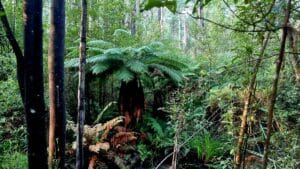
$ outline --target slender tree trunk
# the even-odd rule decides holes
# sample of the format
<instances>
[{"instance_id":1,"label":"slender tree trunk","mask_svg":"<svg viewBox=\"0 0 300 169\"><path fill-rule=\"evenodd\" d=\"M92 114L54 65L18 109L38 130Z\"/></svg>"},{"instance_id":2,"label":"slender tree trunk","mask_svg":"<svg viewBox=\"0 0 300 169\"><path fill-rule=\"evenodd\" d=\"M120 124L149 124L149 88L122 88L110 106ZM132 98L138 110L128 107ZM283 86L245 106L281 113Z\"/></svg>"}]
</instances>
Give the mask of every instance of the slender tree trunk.
<instances>
[{"instance_id":1,"label":"slender tree trunk","mask_svg":"<svg viewBox=\"0 0 300 169\"><path fill-rule=\"evenodd\" d=\"M85 72L86 52L86 42L87 22L87 0L81 0L81 20L80 41L80 54L79 75L78 96L78 105L77 134L76 145L77 143L76 156L76 169L83 169L84 165L83 142L83 128L85 117Z\"/></svg>"},{"instance_id":2,"label":"slender tree trunk","mask_svg":"<svg viewBox=\"0 0 300 169\"><path fill-rule=\"evenodd\" d=\"M181 39L182 41L181 36L181 19L179 15L178 17L178 46L181 50Z\"/></svg>"},{"instance_id":3,"label":"slender tree trunk","mask_svg":"<svg viewBox=\"0 0 300 169\"><path fill-rule=\"evenodd\" d=\"M51 0L51 11L50 28L49 43L48 58L49 80L49 99L50 103L49 128L49 148L48 152L49 154L48 158L49 168L52 168L52 164L55 147L55 138L58 138L58 156L60 160L59 164L59 168L63 169L65 165L65 153L66 131L66 114L65 109L64 86L64 48L65 26L65 0Z\"/></svg>"},{"instance_id":4,"label":"slender tree trunk","mask_svg":"<svg viewBox=\"0 0 300 169\"><path fill-rule=\"evenodd\" d=\"M171 169L177 169L178 157L178 150L179 152L178 147L178 142L179 134L179 130L180 129L176 128L174 139L174 143L173 152L172 160Z\"/></svg>"},{"instance_id":5,"label":"slender tree trunk","mask_svg":"<svg viewBox=\"0 0 300 169\"><path fill-rule=\"evenodd\" d=\"M241 127L239 132L239 136L237 148L235 158L235 162L234 167L235 169L239 169L240 168L241 160L241 150L244 143L244 136L246 129L247 121L247 117L249 110L250 105L251 107L251 101L253 93L254 92L256 79L259 68L260 65L266 48L270 37L271 32L268 32L263 43L263 45L260 51L260 54L258 59L255 65L251 79L247 90L245 99L244 103L244 107L242 115L241 123Z\"/></svg>"},{"instance_id":6,"label":"slender tree trunk","mask_svg":"<svg viewBox=\"0 0 300 169\"><path fill-rule=\"evenodd\" d=\"M163 9L162 7L158 9L158 20L160 27L160 32L162 36L163 34L163 27L164 21L163 20L164 16Z\"/></svg>"},{"instance_id":7,"label":"slender tree trunk","mask_svg":"<svg viewBox=\"0 0 300 169\"><path fill-rule=\"evenodd\" d=\"M135 0L134 3L133 10L131 16L131 34L134 35L136 34L137 29L137 25L136 23L137 19L136 19L139 12L139 0Z\"/></svg>"},{"instance_id":8,"label":"slender tree trunk","mask_svg":"<svg viewBox=\"0 0 300 169\"><path fill-rule=\"evenodd\" d=\"M203 1L201 0L199 2L198 14L200 18L201 18L205 17L202 15L204 15L203 8ZM199 19L199 23L202 29L204 26L204 20L203 19Z\"/></svg>"},{"instance_id":9,"label":"slender tree trunk","mask_svg":"<svg viewBox=\"0 0 300 169\"><path fill-rule=\"evenodd\" d=\"M183 48L186 52L187 51L188 39L188 28L187 15L184 16L184 20L183 23L184 21L183 25L184 23L183 28L184 26L183 31L183 35L184 33L183 38Z\"/></svg>"},{"instance_id":10,"label":"slender tree trunk","mask_svg":"<svg viewBox=\"0 0 300 169\"><path fill-rule=\"evenodd\" d=\"M25 25L24 36L24 55L25 79L25 109L27 125L28 139L28 161L29 169L48 169L47 156L46 126L45 119L47 115L45 108L44 98L43 73L43 48L42 39L43 35L42 24L42 0L24 0L24 21Z\"/></svg>"},{"instance_id":11,"label":"slender tree trunk","mask_svg":"<svg viewBox=\"0 0 300 169\"><path fill-rule=\"evenodd\" d=\"M17 64L17 76L19 88L22 100L24 105L25 105L24 98L25 100L24 82L24 59L22 51L10 27L5 11L1 0L0 1L0 13L3 15L0 15L0 17L6 36L9 41L14 53L15 53Z\"/></svg>"},{"instance_id":12,"label":"slender tree trunk","mask_svg":"<svg viewBox=\"0 0 300 169\"><path fill-rule=\"evenodd\" d=\"M291 56L292 67L293 67L295 73L296 81L297 85L300 86L300 59L298 57L298 51L297 47L298 37L298 31L291 27L289 31L288 29L288 35L291 49L292 49L293 54Z\"/></svg>"},{"instance_id":13,"label":"slender tree trunk","mask_svg":"<svg viewBox=\"0 0 300 169\"><path fill-rule=\"evenodd\" d=\"M285 19L284 24L282 31L283 31L282 36L281 42L280 51L278 58L276 62L276 71L272 87L272 93L271 91L270 101L268 109L268 115L267 130L265 143L264 147L263 164L263 169L266 169L267 167L268 158L268 154L270 142L271 133L273 121L274 108L276 100L278 83L280 75L280 72L282 65L284 57L285 47L287 35L287 29L289 21L291 9L291 0L288 0L287 6Z\"/></svg>"}]
</instances>

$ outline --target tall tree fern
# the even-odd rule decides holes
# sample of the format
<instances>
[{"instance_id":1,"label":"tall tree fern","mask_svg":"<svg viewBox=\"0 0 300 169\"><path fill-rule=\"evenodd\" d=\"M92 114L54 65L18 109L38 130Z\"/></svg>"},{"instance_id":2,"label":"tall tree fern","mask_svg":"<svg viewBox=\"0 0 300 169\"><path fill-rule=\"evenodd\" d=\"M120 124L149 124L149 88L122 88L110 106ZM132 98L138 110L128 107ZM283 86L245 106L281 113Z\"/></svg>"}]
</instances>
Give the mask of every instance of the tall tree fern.
<instances>
[{"instance_id":1,"label":"tall tree fern","mask_svg":"<svg viewBox=\"0 0 300 169\"><path fill-rule=\"evenodd\" d=\"M91 54L87 59L87 65L89 68L89 72L95 75L104 77L109 76L113 76L121 82L119 97L119 110L121 114L125 115L126 118L125 123L126 126L136 123L141 117L144 107L144 96L143 87L141 82L146 79L150 80L156 78L164 79L176 86L181 85L187 77L186 75L191 73L196 67L192 60L187 57L179 56L167 50L161 42L154 42L147 45L136 48L131 47L121 48L116 48L113 44L99 40L89 42L88 45L92 45L93 47L88 46L88 53ZM70 68L78 66L78 59L71 59L65 63L65 67ZM96 54L97 50L100 51ZM69 52L72 54L73 51Z\"/></svg>"}]
</instances>

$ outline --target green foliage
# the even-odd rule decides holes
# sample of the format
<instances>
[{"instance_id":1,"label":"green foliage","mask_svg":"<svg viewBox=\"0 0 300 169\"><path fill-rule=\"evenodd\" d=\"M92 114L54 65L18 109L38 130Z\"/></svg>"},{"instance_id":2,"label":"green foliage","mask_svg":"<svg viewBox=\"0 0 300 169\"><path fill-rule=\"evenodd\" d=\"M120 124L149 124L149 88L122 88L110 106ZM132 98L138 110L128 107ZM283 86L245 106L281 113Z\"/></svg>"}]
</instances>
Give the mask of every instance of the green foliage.
<instances>
[{"instance_id":1,"label":"green foliage","mask_svg":"<svg viewBox=\"0 0 300 169\"><path fill-rule=\"evenodd\" d=\"M143 162L148 158L149 158L153 155L149 150L145 144L138 144L137 147L137 151L138 151L142 162Z\"/></svg>"},{"instance_id":2,"label":"green foliage","mask_svg":"<svg viewBox=\"0 0 300 169\"><path fill-rule=\"evenodd\" d=\"M201 159L205 161L210 161L214 160L214 158L222 156L228 149L223 145L225 144L215 138L212 137L210 133L203 133L205 134L195 137L190 143L190 145L192 149L196 150L199 159Z\"/></svg>"},{"instance_id":3,"label":"green foliage","mask_svg":"<svg viewBox=\"0 0 300 169\"><path fill-rule=\"evenodd\" d=\"M137 48L128 47L126 48L114 48L104 49L101 53L94 56L90 56L87 60L87 65L91 67L90 71L94 74L102 76L106 76L111 74L119 80L127 82L131 80L135 77L146 76L156 76L160 74L169 79L177 85L182 83L184 78L184 72L190 72L194 70L198 66L189 66L192 60L182 57L170 52L164 51L163 44L159 43L151 43L148 45ZM64 63L66 67L78 67L78 59L72 59ZM157 71L161 72L154 75L156 70ZM92 42L87 44L95 44L95 41ZM103 43L102 41L99 42Z\"/></svg>"},{"instance_id":4,"label":"green foliage","mask_svg":"<svg viewBox=\"0 0 300 169\"><path fill-rule=\"evenodd\" d=\"M27 158L26 154L18 152L10 152L12 153L2 154L0 157L0 168L3 169L28 169Z\"/></svg>"},{"instance_id":5,"label":"green foliage","mask_svg":"<svg viewBox=\"0 0 300 169\"><path fill-rule=\"evenodd\" d=\"M144 7L143 5L143 10L149 10L155 7L167 7L171 12L175 13L177 8L177 0L168 0L164 1L160 0L145 0L143 3Z\"/></svg>"}]
</instances>

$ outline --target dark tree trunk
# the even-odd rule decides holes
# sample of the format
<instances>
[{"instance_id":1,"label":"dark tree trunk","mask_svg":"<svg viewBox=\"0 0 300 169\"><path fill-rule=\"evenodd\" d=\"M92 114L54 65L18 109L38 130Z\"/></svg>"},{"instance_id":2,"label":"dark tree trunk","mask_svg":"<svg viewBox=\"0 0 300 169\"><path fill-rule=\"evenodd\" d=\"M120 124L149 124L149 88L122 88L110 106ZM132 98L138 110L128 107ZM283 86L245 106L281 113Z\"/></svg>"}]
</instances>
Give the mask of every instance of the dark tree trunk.
<instances>
[{"instance_id":1,"label":"dark tree trunk","mask_svg":"<svg viewBox=\"0 0 300 169\"><path fill-rule=\"evenodd\" d=\"M29 169L48 169L47 160L47 152L46 129L46 124L45 119L47 115L45 108L44 97L43 74L43 56L42 52L43 48L42 41L43 34L42 25L42 0L24 0L24 21L25 25L24 36L24 67L26 68L24 72L25 76L25 108L27 124L28 140L28 161Z\"/></svg>"},{"instance_id":2,"label":"dark tree trunk","mask_svg":"<svg viewBox=\"0 0 300 169\"><path fill-rule=\"evenodd\" d=\"M134 79L128 82L121 82L121 86L119 96L119 102L118 104L120 113L125 116L125 127L131 127L134 125L141 119L142 113L144 109L144 94L143 89L141 84L138 80L137 78Z\"/></svg>"},{"instance_id":3,"label":"dark tree trunk","mask_svg":"<svg viewBox=\"0 0 300 169\"><path fill-rule=\"evenodd\" d=\"M83 169L84 165L83 143L83 128L85 117L85 72L86 52L86 43L87 23L87 0L81 0L81 20L80 41L80 55L79 74L78 95L78 109L77 130L77 134L76 145L77 143L76 152L76 169Z\"/></svg>"},{"instance_id":4,"label":"dark tree trunk","mask_svg":"<svg viewBox=\"0 0 300 169\"><path fill-rule=\"evenodd\" d=\"M164 98L163 97L163 93L160 89L154 91L153 100L153 115L161 119L166 120L167 120L167 113L162 110L158 109L163 107Z\"/></svg>"},{"instance_id":5,"label":"dark tree trunk","mask_svg":"<svg viewBox=\"0 0 300 169\"><path fill-rule=\"evenodd\" d=\"M17 75L18 83L23 104L25 104L24 99L25 99L24 82L24 59L22 51L10 27L5 11L3 6L1 0L0 1L0 13L2 13L2 15L0 15L0 17L6 36L9 41L14 53L15 53L17 64Z\"/></svg>"},{"instance_id":6,"label":"dark tree trunk","mask_svg":"<svg viewBox=\"0 0 300 169\"><path fill-rule=\"evenodd\" d=\"M59 168L64 168L65 162L65 153L66 131L66 115L65 108L64 85L64 48L65 26L65 0L51 0L51 13L50 28L49 43L48 58L49 80L49 99L50 103L49 136L49 158L48 162L49 164L49 168L52 168L52 164L53 156L55 149L55 138L58 138L58 158L60 159L59 164Z\"/></svg>"},{"instance_id":7,"label":"dark tree trunk","mask_svg":"<svg viewBox=\"0 0 300 169\"><path fill-rule=\"evenodd\" d=\"M270 102L268 108L268 114L267 129L266 136L263 159L263 169L266 169L267 167L268 158L268 154L270 142L271 133L273 121L274 108L276 100L277 94L278 80L279 82L280 73L284 57L286 40L287 38L287 29L289 21L291 10L291 0L288 0L285 19L284 24L282 31L283 31L282 36L280 47L280 52L278 58L276 62L276 71L272 87L272 90L270 98Z\"/></svg>"}]
</instances>

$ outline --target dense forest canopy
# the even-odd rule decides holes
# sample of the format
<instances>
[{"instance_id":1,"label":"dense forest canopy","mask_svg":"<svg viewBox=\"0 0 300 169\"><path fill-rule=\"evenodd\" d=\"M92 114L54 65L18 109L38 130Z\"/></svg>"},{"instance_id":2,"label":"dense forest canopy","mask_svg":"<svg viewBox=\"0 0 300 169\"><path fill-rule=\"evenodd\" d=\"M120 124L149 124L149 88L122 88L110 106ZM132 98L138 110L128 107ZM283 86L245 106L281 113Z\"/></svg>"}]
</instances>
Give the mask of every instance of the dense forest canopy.
<instances>
[{"instance_id":1,"label":"dense forest canopy","mask_svg":"<svg viewBox=\"0 0 300 169\"><path fill-rule=\"evenodd\" d=\"M44 169L48 168L71 169L95 169L99 168L124 169L170 168L175 169L211 168L216 169L266 168L295 169L300 168L300 58L298 49L300 29L300 1L296 0L43 0L0 0L0 169Z\"/></svg>"}]
</instances>

